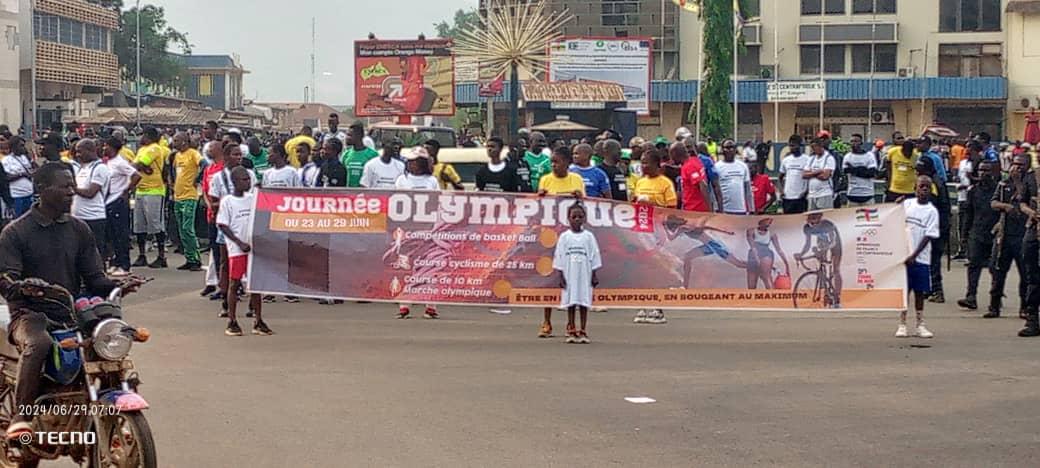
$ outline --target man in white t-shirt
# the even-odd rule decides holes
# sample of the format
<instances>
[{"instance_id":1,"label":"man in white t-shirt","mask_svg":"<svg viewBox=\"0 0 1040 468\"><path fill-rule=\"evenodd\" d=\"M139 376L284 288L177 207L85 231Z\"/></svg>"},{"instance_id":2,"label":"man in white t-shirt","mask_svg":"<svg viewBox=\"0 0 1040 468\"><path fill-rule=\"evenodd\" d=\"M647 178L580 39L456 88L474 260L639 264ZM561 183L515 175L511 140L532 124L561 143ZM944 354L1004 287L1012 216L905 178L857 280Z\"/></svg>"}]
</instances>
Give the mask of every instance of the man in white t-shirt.
<instances>
[{"instance_id":1,"label":"man in white t-shirt","mask_svg":"<svg viewBox=\"0 0 1040 468\"><path fill-rule=\"evenodd\" d=\"M802 137L794 134L789 140L789 153L781 161L779 178L783 185L782 208L784 214L797 214L806 212L808 208L806 196L808 189L808 181L802 177L809 164L810 157L804 153Z\"/></svg>"},{"instance_id":2,"label":"man in white t-shirt","mask_svg":"<svg viewBox=\"0 0 1040 468\"><path fill-rule=\"evenodd\" d=\"M814 211L832 209L834 205L834 191L832 183L832 178L837 165L835 159L826 149L822 141L818 139L812 143L812 154L806 169L801 176L808 181L808 211Z\"/></svg>"},{"instance_id":3,"label":"man in white t-shirt","mask_svg":"<svg viewBox=\"0 0 1040 468\"><path fill-rule=\"evenodd\" d=\"M76 160L73 164L76 183L75 194L72 205L72 216L85 222L90 228L94 236L95 243L99 252L105 251L107 229L106 222L106 200L110 185L110 175L109 168L100 159L95 141L91 139L81 139L76 146Z\"/></svg>"},{"instance_id":4,"label":"man in white t-shirt","mask_svg":"<svg viewBox=\"0 0 1040 468\"><path fill-rule=\"evenodd\" d=\"M931 265L931 243L940 238L940 221L938 209L930 203L932 180L929 176L919 176L915 186L915 198L905 200L902 205L905 212L907 230L911 245L912 253L904 260L907 270L908 288L913 294L916 313L917 325L914 335L923 338L932 338L934 334L925 327L923 314L925 299L931 292L931 267L940 268L940 265ZM896 334L897 338L909 336L906 324L908 310L903 310L900 317L900 322Z\"/></svg>"},{"instance_id":5,"label":"man in white t-shirt","mask_svg":"<svg viewBox=\"0 0 1040 468\"><path fill-rule=\"evenodd\" d=\"M32 203L32 196L34 192L32 177L34 170L33 164L27 153L23 138L14 135L9 142L11 153L3 158L2 164L4 171L8 177L10 193L13 200L14 217L17 218L30 210Z\"/></svg>"},{"instance_id":6,"label":"man in white t-shirt","mask_svg":"<svg viewBox=\"0 0 1040 468\"><path fill-rule=\"evenodd\" d=\"M966 259L968 255L968 242L970 227L972 221L969 217L964 215L968 210L968 193L973 184L972 177L972 173L974 169L972 159L982 160L979 151L968 148L978 148L979 146L969 143L969 147L964 150L970 155L962 159L957 168L957 183L958 223L959 243L958 250L953 259L957 260L962 259Z\"/></svg>"},{"instance_id":7,"label":"man in white t-shirt","mask_svg":"<svg viewBox=\"0 0 1040 468\"><path fill-rule=\"evenodd\" d=\"M749 169L744 162L736 159L737 147L733 140L727 139L722 144L723 160L716 163L714 167L716 172L719 176L719 182L722 194L722 205L724 213L733 214L747 214L753 211L748 201L752 199L749 195L751 178Z\"/></svg>"},{"instance_id":8,"label":"man in white t-shirt","mask_svg":"<svg viewBox=\"0 0 1040 468\"><path fill-rule=\"evenodd\" d=\"M878 167L875 155L863 148L863 137L858 134L853 134L850 140L851 150L842 160L843 172L848 175L848 186L847 195L849 206L853 207L870 205L874 204L874 179L877 175Z\"/></svg>"},{"instance_id":9,"label":"man in white t-shirt","mask_svg":"<svg viewBox=\"0 0 1040 468\"><path fill-rule=\"evenodd\" d=\"M373 189L390 189L395 188L396 182L399 177L405 174L405 163L392 157L389 151L384 151L380 157L371 159L364 165L360 185L363 187Z\"/></svg>"},{"instance_id":10,"label":"man in white t-shirt","mask_svg":"<svg viewBox=\"0 0 1040 468\"><path fill-rule=\"evenodd\" d=\"M110 174L109 191L106 201L106 222L107 232L106 237L111 246L112 259L109 274L116 277L129 275L131 265L130 254L130 220L129 195L131 187L135 187L142 177L131 162L120 155L124 144L120 139L113 137L107 140L103 148Z\"/></svg>"},{"instance_id":11,"label":"man in white t-shirt","mask_svg":"<svg viewBox=\"0 0 1040 468\"><path fill-rule=\"evenodd\" d=\"M302 186L300 175L300 171L288 164L286 151L279 145L273 145L271 153L269 157L269 162L272 166L263 173L262 182L262 186L266 188L281 188L298 187Z\"/></svg>"}]
</instances>

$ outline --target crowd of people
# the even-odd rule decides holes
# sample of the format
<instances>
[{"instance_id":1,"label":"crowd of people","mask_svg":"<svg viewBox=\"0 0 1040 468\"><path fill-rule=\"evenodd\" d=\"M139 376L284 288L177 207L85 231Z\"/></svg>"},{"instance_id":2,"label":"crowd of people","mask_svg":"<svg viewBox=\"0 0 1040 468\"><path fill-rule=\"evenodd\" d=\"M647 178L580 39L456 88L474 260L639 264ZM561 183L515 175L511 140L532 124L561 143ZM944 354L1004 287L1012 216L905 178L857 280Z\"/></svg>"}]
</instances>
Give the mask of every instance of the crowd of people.
<instances>
[{"instance_id":1,"label":"crowd of people","mask_svg":"<svg viewBox=\"0 0 1040 468\"><path fill-rule=\"evenodd\" d=\"M0 195L5 223L19 218L29 211L38 192L32 180L43 164L63 164L76 180L70 215L86 223L110 277L127 277L134 268L168 269L168 248L185 257L178 270L206 273L202 296L221 303L220 317L227 318L226 335L244 334L237 321L239 296L245 292L254 187L351 187L394 190L463 190L466 183L481 191L600 198L692 211L739 215L772 213L795 214L885 202L903 204L916 251L906 261L918 319L917 336L930 337L922 316L925 300L945 302L941 259L949 244L953 208L947 184L955 184L959 217L956 256L968 259L968 288L959 306L973 310L978 307L977 292L981 271L988 269L993 278L986 318L1000 317L1010 263L1019 270L1020 316L1027 321L1021 336L1040 336L1040 244L1037 240L1036 154L1028 143L994 145L985 132L957 142L894 134L890 141L868 142L861 134L838 146L825 130L809 141L792 135L777 168L779 185L766 172L774 148L771 142L701 141L685 128L676 129L674 139L633 137L623 144L618 133L608 131L574 142L548 138L540 132L522 131L506 140L492 136L484 141L489 161L465 182L452 165L438 161L441 146L436 139L406 150L401 139L383 140L380 152L360 122L341 129L338 115L331 114L324 133L305 127L288 138L267 138L206 122L199 131L144 128L133 151L123 130L102 135L89 128L65 133L59 125L33 143L0 127ZM761 263L773 268L768 224L748 232L749 245L758 242L770 256L749 254L749 284L763 283L772 288L773 277L758 270ZM594 281L599 258L581 225L585 215L580 206L570 214L574 243L588 247L580 281ZM274 333L262 319L262 306L280 298L250 295L246 316L254 319L252 334L267 335ZM572 312L567 331L569 342L588 342L584 314L578 330ZM638 311L635 323L666 323L659 308ZM669 235L703 236L707 227L670 226ZM552 336L552 308L546 308L538 336ZM592 307L580 289L565 306ZM427 304L423 317L438 319L437 307ZM410 317L411 305L400 304L398 318ZM897 336L908 336L904 314ZM885 182L884 194L875 193L878 180ZM705 239L706 252L713 253L711 239ZM204 266L201 253L211 251Z\"/></svg>"}]
</instances>

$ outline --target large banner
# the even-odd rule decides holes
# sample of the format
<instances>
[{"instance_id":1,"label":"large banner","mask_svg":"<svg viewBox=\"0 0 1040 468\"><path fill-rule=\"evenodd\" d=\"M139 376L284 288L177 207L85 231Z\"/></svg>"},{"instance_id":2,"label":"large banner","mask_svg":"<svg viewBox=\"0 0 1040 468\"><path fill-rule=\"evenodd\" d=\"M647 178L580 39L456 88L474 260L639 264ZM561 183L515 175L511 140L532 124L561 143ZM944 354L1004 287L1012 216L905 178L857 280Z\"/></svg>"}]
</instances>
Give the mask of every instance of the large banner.
<instances>
[{"instance_id":1,"label":"large banner","mask_svg":"<svg viewBox=\"0 0 1040 468\"><path fill-rule=\"evenodd\" d=\"M652 40L648 38L632 37L634 38L566 38L549 44L549 81L597 81L621 84L628 104L626 108L637 111L641 115L649 115L650 87L652 72Z\"/></svg>"},{"instance_id":2,"label":"large banner","mask_svg":"<svg viewBox=\"0 0 1040 468\"><path fill-rule=\"evenodd\" d=\"M466 192L397 192L374 190L262 189L257 196L249 277L251 291L273 294L381 301L483 305L558 306L560 290L551 264L556 241L567 226L567 211L575 199ZM748 217L695 213L592 199L584 201L588 215L587 228L595 235L604 261L594 299L597 305L616 307L654 307L680 309L819 309L824 308L898 310L906 305L904 260L910 252L902 208L895 204L806 215Z\"/></svg>"},{"instance_id":3,"label":"large banner","mask_svg":"<svg viewBox=\"0 0 1040 468\"><path fill-rule=\"evenodd\" d=\"M363 117L371 117L405 115L437 115L450 116L455 114L453 56L451 51L452 43L450 39L396 41L368 40L355 42L355 115Z\"/></svg>"}]
</instances>

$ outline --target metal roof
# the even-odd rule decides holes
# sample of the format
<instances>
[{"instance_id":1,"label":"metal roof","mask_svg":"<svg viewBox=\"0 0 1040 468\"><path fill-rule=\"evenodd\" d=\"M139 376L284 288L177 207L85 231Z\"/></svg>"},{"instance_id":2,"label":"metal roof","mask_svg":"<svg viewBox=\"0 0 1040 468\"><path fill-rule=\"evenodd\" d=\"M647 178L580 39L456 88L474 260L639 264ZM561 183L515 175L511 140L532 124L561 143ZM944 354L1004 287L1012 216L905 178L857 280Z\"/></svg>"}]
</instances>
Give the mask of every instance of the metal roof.
<instances>
[{"instance_id":1,"label":"metal roof","mask_svg":"<svg viewBox=\"0 0 1040 468\"><path fill-rule=\"evenodd\" d=\"M225 55L181 55L182 58L187 68L208 68L212 69L217 68L226 68L228 69L235 68L234 61L231 56Z\"/></svg>"},{"instance_id":2,"label":"metal roof","mask_svg":"<svg viewBox=\"0 0 1040 468\"><path fill-rule=\"evenodd\" d=\"M1007 80L1003 77L984 77L972 78L950 77L932 77L928 78L886 78L873 80L873 98L880 100L904 100L921 99L923 93L927 99L958 100L1003 100L1007 98ZM676 81L654 81L651 85L651 102L676 102L689 103L695 101L700 85L694 80ZM870 94L871 80L865 78L827 79L827 96L830 101L868 100ZM739 100L743 103L767 103L766 86L769 80L741 80L739 84ZM479 85L475 83L465 83L456 85L456 103L461 104L483 103L487 99L478 97ZM496 98L494 102L508 102L509 87L507 82L503 94Z\"/></svg>"}]
</instances>

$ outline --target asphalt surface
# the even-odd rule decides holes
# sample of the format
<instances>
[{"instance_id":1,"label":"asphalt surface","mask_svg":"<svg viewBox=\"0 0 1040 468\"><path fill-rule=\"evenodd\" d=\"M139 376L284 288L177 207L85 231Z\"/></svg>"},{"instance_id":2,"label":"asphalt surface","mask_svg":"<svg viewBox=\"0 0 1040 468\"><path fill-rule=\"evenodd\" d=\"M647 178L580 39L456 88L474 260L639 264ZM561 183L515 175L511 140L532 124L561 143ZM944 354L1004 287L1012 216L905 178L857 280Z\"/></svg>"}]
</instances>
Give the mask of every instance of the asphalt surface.
<instances>
[{"instance_id":1,"label":"asphalt surface","mask_svg":"<svg viewBox=\"0 0 1040 468\"><path fill-rule=\"evenodd\" d=\"M312 302L265 305L265 318L276 336L225 337L217 304L198 297L202 275L165 271L127 306L129 320L153 330L153 340L132 352L143 379L142 393L153 406L147 413L158 445L160 467L314 467L751 466L1036 466L1040 440L1040 339L1018 339L1017 299L1010 299L1008 319L984 320L951 304L927 306L928 323L936 339L894 339L897 317L887 313L822 313L672 312L667 325L632 325L633 312L617 310L590 317L591 345L565 345L563 338L537 339L540 310L516 310L509 316L492 315L482 308L443 308L441 320L395 320L393 305L322 306ZM956 267L946 278L950 303L965 282L963 267ZM655 403L631 404L625 397L650 397ZM566 314L559 314L553 324L562 336Z\"/></svg>"}]
</instances>

